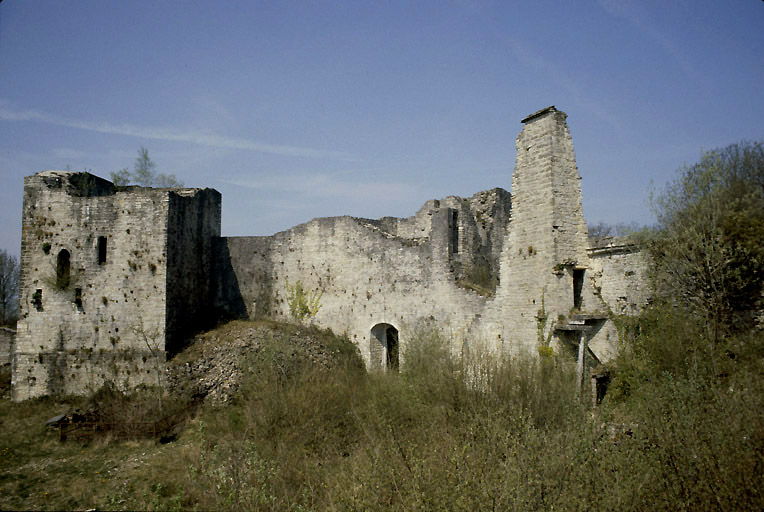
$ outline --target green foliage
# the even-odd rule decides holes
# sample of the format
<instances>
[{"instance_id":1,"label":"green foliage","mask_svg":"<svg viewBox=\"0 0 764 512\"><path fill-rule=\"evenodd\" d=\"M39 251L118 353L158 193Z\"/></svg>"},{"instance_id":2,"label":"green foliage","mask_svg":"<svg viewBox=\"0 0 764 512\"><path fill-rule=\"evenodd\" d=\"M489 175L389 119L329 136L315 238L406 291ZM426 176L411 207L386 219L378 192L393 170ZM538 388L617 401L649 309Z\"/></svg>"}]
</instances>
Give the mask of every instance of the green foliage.
<instances>
[{"instance_id":1,"label":"green foliage","mask_svg":"<svg viewBox=\"0 0 764 512\"><path fill-rule=\"evenodd\" d=\"M182 187L183 183L177 179L174 174L165 174L157 172L156 167L156 163L150 159L147 148L141 147L138 152L138 156L134 165L134 170L131 172L126 168L111 173L111 179L114 185L118 187L123 187L132 184L145 187L156 187L165 188Z\"/></svg>"},{"instance_id":2,"label":"green foliage","mask_svg":"<svg viewBox=\"0 0 764 512\"><path fill-rule=\"evenodd\" d=\"M323 295L323 291L315 290L305 290L300 279L291 285L287 279L286 286L288 295L287 300L291 316L299 321L309 320L315 317L321 307L320 300Z\"/></svg>"},{"instance_id":3,"label":"green foliage","mask_svg":"<svg viewBox=\"0 0 764 512\"><path fill-rule=\"evenodd\" d=\"M399 373L367 374L359 365L347 339L333 339L346 363L330 371L308 363L301 345L282 340L253 354L249 374L237 397L223 407L206 407L199 419L169 445L116 443L79 447L47 437L41 426L59 407L51 402L0 403L0 472L0 509L45 509L296 510L676 510L761 510L764 505L764 337L756 333L725 339L723 344L709 344L704 331L681 308L652 308L641 318L622 323L626 348L613 369L614 382L600 409L590 410L574 391L575 369L562 358L510 357L474 349L455 354L451 340L425 326L406 330ZM628 391L617 396L612 391L619 382L628 381Z\"/></svg>"},{"instance_id":4,"label":"green foliage","mask_svg":"<svg viewBox=\"0 0 764 512\"><path fill-rule=\"evenodd\" d=\"M198 504L205 510L235 510L250 511L271 508L276 500L273 489L272 480L278 469L277 463L261 458L253 441L245 441L240 447L227 444L221 445L216 442L216 436L208 436L203 420L199 425L202 448L197 462L189 468L189 478L199 499Z\"/></svg>"},{"instance_id":5,"label":"green foliage","mask_svg":"<svg viewBox=\"0 0 764 512\"><path fill-rule=\"evenodd\" d=\"M632 424L630 456L635 467L650 467L653 471L643 484L654 491L649 508L691 510L760 510L764 498L761 492L763 480L759 469L764 462L764 436L761 431L764 412L764 335L756 331L733 334L716 341L698 318L670 304L657 304L623 327L625 347L612 369L613 379L603 405L609 415Z\"/></svg>"},{"instance_id":6,"label":"green foliage","mask_svg":"<svg viewBox=\"0 0 764 512\"><path fill-rule=\"evenodd\" d=\"M83 197L89 197L98 189L95 177L88 173L81 173L71 176L70 181L73 186L73 193L78 196Z\"/></svg>"},{"instance_id":7,"label":"green foliage","mask_svg":"<svg viewBox=\"0 0 764 512\"><path fill-rule=\"evenodd\" d=\"M764 146L760 143L741 143L705 153L697 164L681 168L676 179L652 197L658 221L656 228L644 241L652 260L652 278L659 295L678 304L707 323L710 337L716 342L727 333L745 331L753 327L762 309L761 301L764 291L764 220Z\"/></svg>"}]
</instances>

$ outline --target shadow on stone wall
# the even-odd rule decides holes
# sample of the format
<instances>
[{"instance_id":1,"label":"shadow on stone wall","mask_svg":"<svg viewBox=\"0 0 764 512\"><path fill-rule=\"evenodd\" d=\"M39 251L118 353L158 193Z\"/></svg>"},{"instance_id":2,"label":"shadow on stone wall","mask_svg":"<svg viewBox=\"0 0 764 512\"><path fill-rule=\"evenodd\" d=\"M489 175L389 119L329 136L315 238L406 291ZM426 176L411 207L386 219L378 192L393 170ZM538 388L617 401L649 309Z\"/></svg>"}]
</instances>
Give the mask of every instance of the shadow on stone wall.
<instances>
[{"instance_id":1,"label":"shadow on stone wall","mask_svg":"<svg viewBox=\"0 0 764 512\"><path fill-rule=\"evenodd\" d=\"M212 246L213 256L212 283L214 295L212 302L213 314L218 322L222 321L247 317L247 309L242 296L237 275L233 267L230 251L227 238L214 238Z\"/></svg>"}]
</instances>

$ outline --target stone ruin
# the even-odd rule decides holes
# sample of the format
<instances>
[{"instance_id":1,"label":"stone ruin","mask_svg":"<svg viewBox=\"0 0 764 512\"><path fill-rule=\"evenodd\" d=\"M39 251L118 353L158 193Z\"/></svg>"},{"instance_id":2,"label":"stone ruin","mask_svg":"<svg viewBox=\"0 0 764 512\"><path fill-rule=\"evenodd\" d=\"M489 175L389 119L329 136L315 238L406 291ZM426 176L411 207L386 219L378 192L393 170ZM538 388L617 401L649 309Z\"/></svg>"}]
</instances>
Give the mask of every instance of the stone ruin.
<instances>
[{"instance_id":1,"label":"stone ruin","mask_svg":"<svg viewBox=\"0 0 764 512\"><path fill-rule=\"evenodd\" d=\"M109 381L123 388L155 383L167 357L181 350L191 334L227 317L290 319L288 284L299 284L321 304L311 323L350 336L371 371L393 368L404 358L408 339L420 327L444 332L454 351L485 350L511 354L557 352L578 359L580 369L612 358L617 349L618 333L609 315L635 313L645 301L642 258L636 247L624 240L610 239L591 244L582 211L580 178L565 114L551 106L526 117L516 142L517 154L511 194L499 187L467 198L454 197L428 201L413 217L364 219L347 216L317 219L271 236L220 237L221 194L214 189L119 187L90 173L46 171L24 178L20 313L12 359L12 399L19 400L49 394L85 394Z\"/></svg>"}]
</instances>

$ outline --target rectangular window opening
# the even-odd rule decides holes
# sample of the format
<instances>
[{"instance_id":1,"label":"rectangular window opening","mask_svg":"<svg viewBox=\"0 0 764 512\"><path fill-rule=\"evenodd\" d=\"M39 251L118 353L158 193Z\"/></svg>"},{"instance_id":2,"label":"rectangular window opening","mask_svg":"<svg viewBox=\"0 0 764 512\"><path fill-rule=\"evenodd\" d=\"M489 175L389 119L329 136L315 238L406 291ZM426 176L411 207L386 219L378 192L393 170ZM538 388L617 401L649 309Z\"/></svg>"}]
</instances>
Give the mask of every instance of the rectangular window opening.
<instances>
[{"instance_id":1,"label":"rectangular window opening","mask_svg":"<svg viewBox=\"0 0 764 512\"><path fill-rule=\"evenodd\" d=\"M451 224L451 233L452 249L452 253L455 254L459 253L459 232L458 215L458 211L454 210L452 213Z\"/></svg>"},{"instance_id":2,"label":"rectangular window opening","mask_svg":"<svg viewBox=\"0 0 764 512\"><path fill-rule=\"evenodd\" d=\"M79 311L83 311L82 296L82 289L80 288L75 288L75 292L74 303Z\"/></svg>"},{"instance_id":3,"label":"rectangular window opening","mask_svg":"<svg viewBox=\"0 0 764 512\"><path fill-rule=\"evenodd\" d=\"M42 311L42 289L36 289L35 293L32 295L32 299L31 301L32 303L38 311Z\"/></svg>"},{"instance_id":4,"label":"rectangular window opening","mask_svg":"<svg viewBox=\"0 0 764 512\"><path fill-rule=\"evenodd\" d=\"M574 308L580 310L582 306L582 292L584 280L585 270L583 269L574 269L573 274L573 281L574 303Z\"/></svg>"},{"instance_id":5,"label":"rectangular window opening","mask_svg":"<svg viewBox=\"0 0 764 512\"><path fill-rule=\"evenodd\" d=\"M107 244L107 238L104 236L98 236L98 264L106 264Z\"/></svg>"}]
</instances>

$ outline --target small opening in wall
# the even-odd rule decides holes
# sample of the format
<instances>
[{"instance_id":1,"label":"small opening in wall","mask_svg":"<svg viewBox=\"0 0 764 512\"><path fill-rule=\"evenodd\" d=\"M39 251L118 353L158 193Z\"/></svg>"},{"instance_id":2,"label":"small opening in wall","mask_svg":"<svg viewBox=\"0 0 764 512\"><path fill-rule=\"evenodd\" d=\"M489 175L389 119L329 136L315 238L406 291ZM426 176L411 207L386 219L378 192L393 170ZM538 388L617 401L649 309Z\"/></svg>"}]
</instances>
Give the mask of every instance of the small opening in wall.
<instances>
[{"instance_id":1,"label":"small opening in wall","mask_svg":"<svg viewBox=\"0 0 764 512\"><path fill-rule=\"evenodd\" d=\"M79 311L83 311L82 294L82 289L80 288L75 288L75 292L74 303Z\"/></svg>"},{"instance_id":2,"label":"small opening in wall","mask_svg":"<svg viewBox=\"0 0 764 512\"><path fill-rule=\"evenodd\" d=\"M375 324L371 331L370 360L371 368L384 369L391 371L397 371L399 364L399 331L393 326L386 323Z\"/></svg>"},{"instance_id":3,"label":"small opening in wall","mask_svg":"<svg viewBox=\"0 0 764 512\"><path fill-rule=\"evenodd\" d=\"M35 293L32 296L31 302L35 307L38 311L42 311L42 289L36 289Z\"/></svg>"},{"instance_id":4,"label":"small opening in wall","mask_svg":"<svg viewBox=\"0 0 764 512\"><path fill-rule=\"evenodd\" d=\"M62 249L58 254L57 258L56 275L56 286L60 289L67 288L70 282L70 254L66 249Z\"/></svg>"},{"instance_id":5,"label":"small opening in wall","mask_svg":"<svg viewBox=\"0 0 764 512\"><path fill-rule=\"evenodd\" d=\"M451 230L452 250L453 254L459 253L459 227L458 210L452 210L451 222L450 226Z\"/></svg>"},{"instance_id":6,"label":"small opening in wall","mask_svg":"<svg viewBox=\"0 0 764 512\"><path fill-rule=\"evenodd\" d=\"M98 264L106 264L107 244L107 238L104 236L98 236Z\"/></svg>"},{"instance_id":7,"label":"small opening in wall","mask_svg":"<svg viewBox=\"0 0 764 512\"><path fill-rule=\"evenodd\" d=\"M574 309L581 309L582 305L582 292L584 280L585 270L583 269L574 269L573 274L573 283L574 305Z\"/></svg>"}]
</instances>

